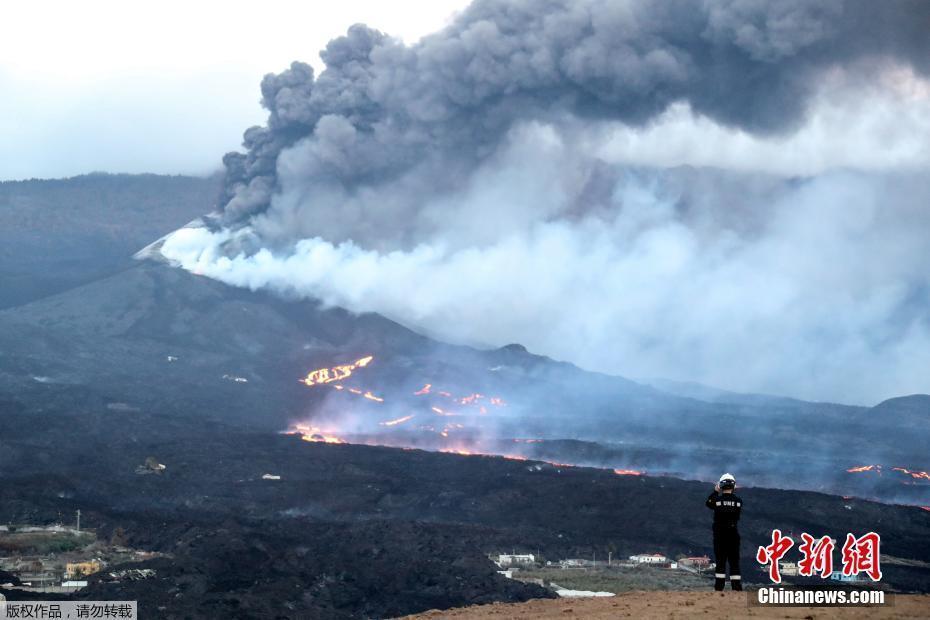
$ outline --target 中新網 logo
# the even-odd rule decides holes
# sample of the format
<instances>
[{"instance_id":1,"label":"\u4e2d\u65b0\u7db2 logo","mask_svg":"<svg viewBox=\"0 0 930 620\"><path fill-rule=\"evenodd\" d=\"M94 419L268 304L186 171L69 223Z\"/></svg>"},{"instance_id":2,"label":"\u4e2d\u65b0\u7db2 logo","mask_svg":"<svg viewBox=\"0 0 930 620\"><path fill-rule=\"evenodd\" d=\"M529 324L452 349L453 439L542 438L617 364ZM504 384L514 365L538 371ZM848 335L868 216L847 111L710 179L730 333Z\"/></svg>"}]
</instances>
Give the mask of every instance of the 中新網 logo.
<instances>
[{"instance_id":1,"label":"\u4e2d\u65b0\u7db2 logo","mask_svg":"<svg viewBox=\"0 0 930 620\"><path fill-rule=\"evenodd\" d=\"M841 550L842 577L855 578L863 574L873 581L880 581L882 577L880 565L880 535L874 532L869 532L860 537L848 532ZM801 537L802 543L797 547L803 557L797 564L797 575L811 577L816 574L825 579L834 576L833 552L837 541L826 535L817 538L807 533L802 533ZM769 576L773 583L782 583L779 562L796 543L791 537L783 535L779 529L774 529L772 533L770 545L758 547L756 558L761 565L768 565Z\"/></svg>"}]
</instances>

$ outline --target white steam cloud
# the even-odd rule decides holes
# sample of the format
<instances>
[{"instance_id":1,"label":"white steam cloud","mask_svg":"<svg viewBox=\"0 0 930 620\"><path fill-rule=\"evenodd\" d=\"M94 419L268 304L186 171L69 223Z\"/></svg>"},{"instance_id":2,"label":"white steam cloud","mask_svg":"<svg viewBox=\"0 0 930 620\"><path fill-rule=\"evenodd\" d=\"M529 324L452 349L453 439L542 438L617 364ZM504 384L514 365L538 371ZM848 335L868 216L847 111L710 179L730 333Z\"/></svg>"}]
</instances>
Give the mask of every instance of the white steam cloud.
<instances>
[{"instance_id":1,"label":"white steam cloud","mask_svg":"<svg viewBox=\"0 0 930 620\"><path fill-rule=\"evenodd\" d=\"M872 403L894 395L930 391L930 261L929 42L925 30L930 4L908 0L892 3L840 0L826 2L541 0L478 0L443 30L410 47L365 26L354 26L320 53L327 67L319 76L302 62L261 82L268 124L245 131L246 152L228 154L219 211L204 228L185 228L166 239L161 252L187 269L233 284L316 298L351 310L378 312L440 339L489 346L520 342L532 350L597 370L629 376L694 380L726 388L853 403Z\"/></svg>"},{"instance_id":2,"label":"white steam cloud","mask_svg":"<svg viewBox=\"0 0 930 620\"><path fill-rule=\"evenodd\" d=\"M280 248L227 256L231 241L252 239L263 221L239 230L182 229L169 238L161 251L185 268L236 285L314 297L356 311L375 311L444 340L497 346L513 342L587 368L637 377L662 377L700 381L722 387L844 402L873 402L887 396L930 390L924 369L930 366L930 332L926 310L930 288L927 202L930 183L923 174L838 171L800 180L707 169L606 168L610 190L602 202L577 211L580 178L599 166L550 127L533 124L514 132L500 153L479 169L462 190L422 209L407 227L434 232L410 249L377 250L351 240L333 242L317 235Z\"/></svg>"}]
</instances>

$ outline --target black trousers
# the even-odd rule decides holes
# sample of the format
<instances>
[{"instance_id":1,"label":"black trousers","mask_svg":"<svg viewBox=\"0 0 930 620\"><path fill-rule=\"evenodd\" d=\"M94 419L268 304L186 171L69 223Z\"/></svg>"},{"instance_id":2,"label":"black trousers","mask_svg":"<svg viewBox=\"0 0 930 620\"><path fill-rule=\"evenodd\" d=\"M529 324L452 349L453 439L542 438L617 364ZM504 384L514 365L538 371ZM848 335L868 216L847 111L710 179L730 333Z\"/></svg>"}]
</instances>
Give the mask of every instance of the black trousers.
<instances>
[{"instance_id":1,"label":"black trousers","mask_svg":"<svg viewBox=\"0 0 930 620\"><path fill-rule=\"evenodd\" d=\"M714 552L715 556L715 590L722 591L725 585L727 564L729 564L731 588L737 591L742 590L740 567L740 537L737 528L719 528L715 527L713 531Z\"/></svg>"}]
</instances>

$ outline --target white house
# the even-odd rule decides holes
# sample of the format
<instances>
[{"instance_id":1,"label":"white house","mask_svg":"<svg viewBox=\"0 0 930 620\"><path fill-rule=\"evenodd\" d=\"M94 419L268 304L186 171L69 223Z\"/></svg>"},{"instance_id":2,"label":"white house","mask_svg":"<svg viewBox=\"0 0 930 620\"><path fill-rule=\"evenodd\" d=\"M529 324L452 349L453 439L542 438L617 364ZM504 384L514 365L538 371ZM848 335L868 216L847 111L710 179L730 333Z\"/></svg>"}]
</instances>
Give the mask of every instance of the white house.
<instances>
[{"instance_id":1,"label":"white house","mask_svg":"<svg viewBox=\"0 0 930 620\"><path fill-rule=\"evenodd\" d=\"M502 554L498 556L497 564L501 567L516 566L525 566L535 564L535 556L532 554Z\"/></svg>"},{"instance_id":2,"label":"white house","mask_svg":"<svg viewBox=\"0 0 930 620\"><path fill-rule=\"evenodd\" d=\"M793 562L779 562L779 571L782 575L791 576L799 576L799 568L797 563Z\"/></svg>"},{"instance_id":3,"label":"white house","mask_svg":"<svg viewBox=\"0 0 930 620\"><path fill-rule=\"evenodd\" d=\"M669 559L665 556L661 554L656 553L654 554L641 554L630 556L629 560L635 563L642 564L661 564L668 563Z\"/></svg>"},{"instance_id":4,"label":"white house","mask_svg":"<svg viewBox=\"0 0 930 620\"><path fill-rule=\"evenodd\" d=\"M691 566L697 568L704 568L710 566L710 558L707 556L695 556L693 557L684 557L679 560L680 564L686 566Z\"/></svg>"}]
</instances>

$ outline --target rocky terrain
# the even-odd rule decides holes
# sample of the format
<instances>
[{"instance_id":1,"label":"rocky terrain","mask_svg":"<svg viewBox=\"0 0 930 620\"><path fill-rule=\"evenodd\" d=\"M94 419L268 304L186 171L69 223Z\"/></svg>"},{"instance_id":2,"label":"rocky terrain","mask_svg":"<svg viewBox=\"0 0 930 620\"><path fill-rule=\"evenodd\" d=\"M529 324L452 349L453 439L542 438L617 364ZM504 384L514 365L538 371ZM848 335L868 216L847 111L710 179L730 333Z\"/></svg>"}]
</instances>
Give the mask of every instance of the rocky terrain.
<instances>
[{"instance_id":1,"label":"rocky terrain","mask_svg":"<svg viewBox=\"0 0 930 620\"><path fill-rule=\"evenodd\" d=\"M612 553L617 557L645 551L698 554L710 552L709 515L703 505L707 484L660 477L620 476L608 470L558 466L501 458L301 441L298 436L242 430L233 424L140 412L100 410L75 398L69 411L22 411L2 416L4 458L0 500L0 522L52 522L59 513L82 509L83 521L105 537L120 526L132 547L159 551L170 556L131 566L156 570L151 579L112 581L102 572L80 598L136 598L159 617L212 616L217 608L230 617L379 617L493 601L512 601L550 595L546 590L501 578L485 554L516 549L554 559ZM742 530L746 552L766 542L771 528L837 534L875 529L882 533L884 554L917 562L882 565L887 585L903 590L925 590L930 576L930 520L926 511L813 493L755 488L742 491L747 506ZM161 474L139 475L135 470L151 454L167 466ZM746 570L748 581L761 581L764 574ZM262 479L265 473L281 476L279 480Z\"/></svg>"},{"instance_id":2,"label":"rocky terrain","mask_svg":"<svg viewBox=\"0 0 930 620\"><path fill-rule=\"evenodd\" d=\"M736 470L745 485L806 489L915 505L930 505L930 476L926 459L928 397L920 396L892 399L872 408L739 395L703 399L680 395L619 377L597 374L532 354L518 345L486 351L438 343L375 314L356 316L340 309L234 288L157 263L137 263L113 276L0 313L0 377L5 387L0 397L10 409L68 408L75 396L102 409L171 414L175 418L207 418L252 428L279 431L296 421L313 419L315 424L329 424L358 442L514 454L537 459L668 474L684 478L713 480L724 470ZM436 395L414 396L427 383L461 396L477 393L500 396L507 407L494 409L484 428L452 430L440 439L435 415L431 432L421 430L432 406L448 407ZM384 402L374 402L324 386L311 389L298 381L310 370L348 362L368 354L375 360L346 385L378 395ZM378 423L417 414L416 423L388 428ZM500 446L514 438L531 438L533 443ZM723 433L733 438L723 450L719 440ZM868 465L881 465L867 471L847 471Z\"/></svg>"},{"instance_id":3,"label":"rocky terrain","mask_svg":"<svg viewBox=\"0 0 930 620\"><path fill-rule=\"evenodd\" d=\"M425 620L438 618L473 619L495 618L503 620L580 618L594 620L607 620L622 617L645 618L689 618L705 616L724 619L759 618L791 618L807 620L814 618L828 619L833 618L926 618L930 609L930 596L896 596L894 606L854 608L796 607L748 607L745 594L727 592L722 594L679 592L657 594L653 592L636 592L621 595L614 598L581 600L535 601L523 604L503 605L488 605L448 611L436 611L410 616L410 620Z\"/></svg>"},{"instance_id":4,"label":"rocky terrain","mask_svg":"<svg viewBox=\"0 0 930 620\"><path fill-rule=\"evenodd\" d=\"M925 591L930 580L930 512L915 506L876 503L856 496L925 504L928 488L922 479L892 467L922 465L926 442L926 397L892 400L870 409L756 396L684 393L673 386L653 386L595 373L529 353L519 344L487 351L438 343L378 315L363 315L229 287L155 262L136 262L103 279L0 312L0 522L45 524L80 509L85 523L105 538L121 527L131 547L161 552L165 556L130 566L108 567L77 598L137 598L149 617L386 617L434 609L553 596L549 590L502 578L486 555L518 549L549 559L656 552L672 555L710 553L709 514L703 506L709 479L725 468L738 471L746 504L743 532L745 554L766 541L772 528L837 536L873 529L881 532L886 586L903 591ZM445 433L390 421L413 415L426 418L443 403L440 386L455 393L497 395L501 406L476 418L493 424ZM362 358L373 358L338 389L299 381L309 372ZM302 440L300 434L281 434L296 423L338 425L344 444ZM845 471L861 463L884 464L882 470ZM433 451L496 452L519 459ZM720 429L730 429L727 451L720 449ZM748 582L764 575L747 571Z\"/></svg>"}]
</instances>

